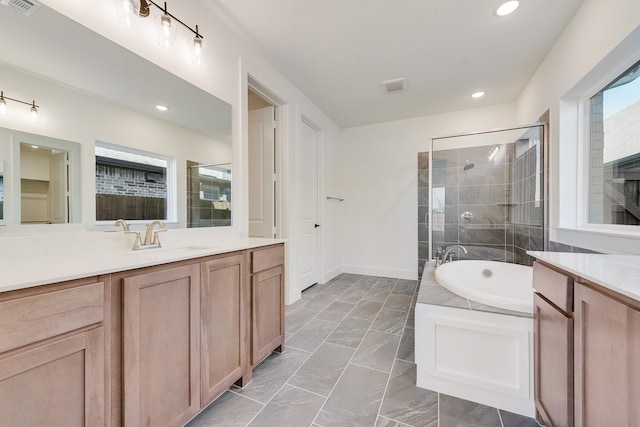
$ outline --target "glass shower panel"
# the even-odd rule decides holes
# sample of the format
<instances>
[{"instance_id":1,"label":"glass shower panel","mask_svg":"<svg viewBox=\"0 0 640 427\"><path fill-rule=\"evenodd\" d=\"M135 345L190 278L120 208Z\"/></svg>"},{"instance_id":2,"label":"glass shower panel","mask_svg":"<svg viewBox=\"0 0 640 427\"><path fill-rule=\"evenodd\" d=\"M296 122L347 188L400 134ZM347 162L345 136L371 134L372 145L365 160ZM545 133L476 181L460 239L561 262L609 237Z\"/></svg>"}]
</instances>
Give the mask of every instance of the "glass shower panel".
<instances>
[{"instance_id":1,"label":"glass shower panel","mask_svg":"<svg viewBox=\"0 0 640 427\"><path fill-rule=\"evenodd\" d=\"M486 259L530 265L531 259L526 254L526 250L543 250L545 238L544 219L544 192L543 143L544 129L542 125L440 138L432 139L431 184L431 252L433 258L438 257L447 246L458 244L465 246L469 252L458 256L470 259Z\"/></svg>"}]
</instances>

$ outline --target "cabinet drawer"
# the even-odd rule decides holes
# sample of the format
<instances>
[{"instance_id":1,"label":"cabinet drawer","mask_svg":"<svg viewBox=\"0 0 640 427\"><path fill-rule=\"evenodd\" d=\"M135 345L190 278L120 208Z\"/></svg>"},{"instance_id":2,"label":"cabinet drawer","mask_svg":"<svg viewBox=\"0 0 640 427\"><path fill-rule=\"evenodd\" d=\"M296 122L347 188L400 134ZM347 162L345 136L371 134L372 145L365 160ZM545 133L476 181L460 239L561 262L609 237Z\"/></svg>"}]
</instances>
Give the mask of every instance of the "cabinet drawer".
<instances>
[{"instance_id":1,"label":"cabinet drawer","mask_svg":"<svg viewBox=\"0 0 640 427\"><path fill-rule=\"evenodd\" d=\"M257 249L252 252L251 269L251 273L255 273L261 271L284 264L284 248L282 244L270 247L263 249Z\"/></svg>"},{"instance_id":2,"label":"cabinet drawer","mask_svg":"<svg viewBox=\"0 0 640 427\"><path fill-rule=\"evenodd\" d=\"M52 337L90 325L102 322L104 317L104 282L97 283L0 302L0 353Z\"/></svg>"},{"instance_id":3,"label":"cabinet drawer","mask_svg":"<svg viewBox=\"0 0 640 427\"><path fill-rule=\"evenodd\" d=\"M560 309L568 313L573 312L573 277L567 275L552 269L538 262L534 262L533 269L533 288Z\"/></svg>"}]
</instances>

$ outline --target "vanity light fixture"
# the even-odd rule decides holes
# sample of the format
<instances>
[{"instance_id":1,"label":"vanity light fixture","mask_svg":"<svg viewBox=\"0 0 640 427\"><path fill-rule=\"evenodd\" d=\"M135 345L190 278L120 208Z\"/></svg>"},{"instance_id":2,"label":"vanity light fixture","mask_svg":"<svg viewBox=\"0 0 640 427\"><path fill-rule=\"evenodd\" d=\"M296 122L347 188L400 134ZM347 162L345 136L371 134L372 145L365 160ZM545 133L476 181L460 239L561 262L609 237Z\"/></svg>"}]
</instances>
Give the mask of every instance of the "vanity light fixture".
<instances>
[{"instance_id":1,"label":"vanity light fixture","mask_svg":"<svg viewBox=\"0 0 640 427\"><path fill-rule=\"evenodd\" d=\"M507 1L500 6L498 8L496 11L496 15L501 16L505 16L510 14L514 12L519 6L519 1L515 0L509 0L511 1Z\"/></svg>"},{"instance_id":2,"label":"vanity light fixture","mask_svg":"<svg viewBox=\"0 0 640 427\"><path fill-rule=\"evenodd\" d=\"M481 91L477 91L479 92L476 92L471 95L473 99L474 98L480 98L484 96L485 94L485 92Z\"/></svg>"},{"instance_id":3,"label":"vanity light fixture","mask_svg":"<svg viewBox=\"0 0 640 427\"><path fill-rule=\"evenodd\" d=\"M196 65L200 65L204 62L205 50L204 37L199 33L199 29L196 24L195 30L186 24L168 11L166 1L162 7L153 0L140 0L139 5L139 16L144 17L150 16L150 6L153 5L162 12L156 19L156 30L159 42L162 46L169 47L174 46L177 35L178 24L183 26L189 30L195 36L188 39L191 50L192 62ZM115 0L118 1L133 1L131 0Z\"/></svg>"},{"instance_id":4,"label":"vanity light fixture","mask_svg":"<svg viewBox=\"0 0 640 427\"><path fill-rule=\"evenodd\" d=\"M35 104L35 99L31 102L27 102L5 96L3 91L0 91L0 113L4 115L7 110L7 105L6 101L8 100L16 102L30 106L30 110L31 118L34 123L37 121L38 110L39 106Z\"/></svg>"},{"instance_id":5,"label":"vanity light fixture","mask_svg":"<svg viewBox=\"0 0 640 427\"><path fill-rule=\"evenodd\" d=\"M170 109L166 106L162 105L156 105L156 107L155 108L160 111L167 111Z\"/></svg>"}]
</instances>

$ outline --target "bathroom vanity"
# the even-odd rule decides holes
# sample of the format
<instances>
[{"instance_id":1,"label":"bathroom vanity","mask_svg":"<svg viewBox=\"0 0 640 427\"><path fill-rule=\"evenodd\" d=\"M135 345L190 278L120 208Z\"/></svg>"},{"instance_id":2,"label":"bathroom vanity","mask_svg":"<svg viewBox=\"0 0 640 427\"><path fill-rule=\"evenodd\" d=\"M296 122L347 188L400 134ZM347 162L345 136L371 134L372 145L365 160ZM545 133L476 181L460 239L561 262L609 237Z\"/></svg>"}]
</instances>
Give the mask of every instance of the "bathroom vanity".
<instances>
[{"instance_id":1,"label":"bathroom vanity","mask_svg":"<svg viewBox=\"0 0 640 427\"><path fill-rule=\"evenodd\" d=\"M543 426L604 426L640 425L640 409L637 404L640 399L640 280L639 257L586 254L529 252L539 260L534 263L533 284L535 290L534 327L534 376L537 419Z\"/></svg>"},{"instance_id":2,"label":"bathroom vanity","mask_svg":"<svg viewBox=\"0 0 640 427\"><path fill-rule=\"evenodd\" d=\"M45 283L33 282L34 274L46 277L46 272L26 274L22 287L14 274L0 286L0 425L122 425L129 426L150 425L181 426L235 383L243 385L251 380L252 369L274 350L282 351L284 343L284 243L270 239L236 239L212 248L198 246L119 253L110 257L105 254L102 270L82 278L58 281L56 277ZM62 256L48 258L52 270L67 262L66 276L83 275L90 267L81 265L82 255L74 254L75 264ZM20 261L1 263L3 268L19 267ZM71 265L77 265L78 274Z\"/></svg>"}]
</instances>

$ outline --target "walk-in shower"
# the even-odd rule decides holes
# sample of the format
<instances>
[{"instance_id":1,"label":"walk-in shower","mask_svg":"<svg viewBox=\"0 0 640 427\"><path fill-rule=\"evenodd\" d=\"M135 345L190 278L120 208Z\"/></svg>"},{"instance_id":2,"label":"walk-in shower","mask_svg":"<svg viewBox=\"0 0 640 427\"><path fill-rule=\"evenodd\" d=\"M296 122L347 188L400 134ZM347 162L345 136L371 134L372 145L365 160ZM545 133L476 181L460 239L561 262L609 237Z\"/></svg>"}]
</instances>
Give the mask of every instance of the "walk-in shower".
<instances>
[{"instance_id":1,"label":"walk-in shower","mask_svg":"<svg viewBox=\"0 0 640 427\"><path fill-rule=\"evenodd\" d=\"M545 205L546 191L544 148L545 125L537 124L529 126L437 138L431 139L431 152L419 153L419 230L419 271L422 271L425 262L438 256L448 246L459 244L464 245L469 251L464 258L494 260L530 265L532 260L526 254L526 250L544 250L547 242Z\"/></svg>"}]
</instances>

